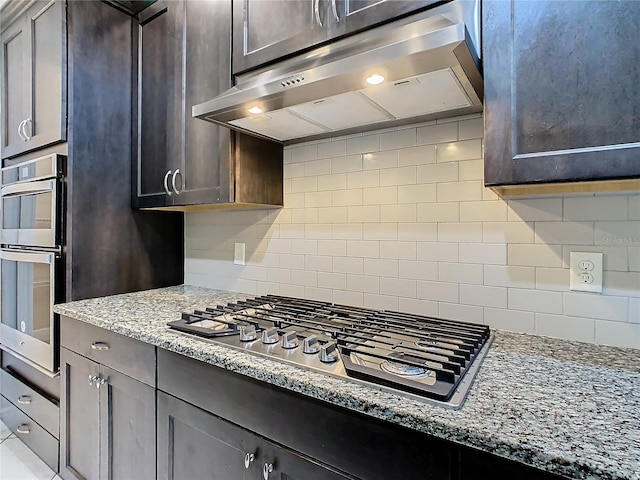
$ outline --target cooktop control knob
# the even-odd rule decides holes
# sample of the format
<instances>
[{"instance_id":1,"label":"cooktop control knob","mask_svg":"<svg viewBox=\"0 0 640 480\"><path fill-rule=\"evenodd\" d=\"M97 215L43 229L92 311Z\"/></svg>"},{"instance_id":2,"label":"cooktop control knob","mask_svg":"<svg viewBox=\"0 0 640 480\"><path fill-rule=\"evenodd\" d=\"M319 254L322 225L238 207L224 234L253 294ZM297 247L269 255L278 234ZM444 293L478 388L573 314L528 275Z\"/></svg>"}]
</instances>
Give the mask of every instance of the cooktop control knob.
<instances>
[{"instance_id":1,"label":"cooktop control knob","mask_svg":"<svg viewBox=\"0 0 640 480\"><path fill-rule=\"evenodd\" d=\"M324 345L320 348L320 361L324 363L332 363L336 361L338 352L337 351L337 347L335 342L331 342Z\"/></svg>"},{"instance_id":2,"label":"cooktop control knob","mask_svg":"<svg viewBox=\"0 0 640 480\"><path fill-rule=\"evenodd\" d=\"M254 325L239 325L239 340L242 342L249 342L254 340L257 338L256 329Z\"/></svg>"},{"instance_id":3,"label":"cooktop control knob","mask_svg":"<svg viewBox=\"0 0 640 480\"><path fill-rule=\"evenodd\" d=\"M287 349L292 349L298 347L298 340L297 335L295 331L291 330L284 333L281 339L281 344L282 348Z\"/></svg>"},{"instance_id":4,"label":"cooktop control knob","mask_svg":"<svg viewBox=\"0 0 640 480\"><path fill-rule=\"evenodd\" d=\"M267 344L274 344L278 342L278 333L277 328L274 327L263 330L262 335L262 343Z\"/></svg>"},{"instance_id":5,"label":"cooktop control knob","mask_svg":"<svg viewBox=\"0 0 640 480\"><path fill-rule=\"evenodd\" d=\"M316 354L320 350L320 346L319 346L317 337L312 335L304 339L303 344L303 353L308 354Z\"/></svg>"}]
</instances>

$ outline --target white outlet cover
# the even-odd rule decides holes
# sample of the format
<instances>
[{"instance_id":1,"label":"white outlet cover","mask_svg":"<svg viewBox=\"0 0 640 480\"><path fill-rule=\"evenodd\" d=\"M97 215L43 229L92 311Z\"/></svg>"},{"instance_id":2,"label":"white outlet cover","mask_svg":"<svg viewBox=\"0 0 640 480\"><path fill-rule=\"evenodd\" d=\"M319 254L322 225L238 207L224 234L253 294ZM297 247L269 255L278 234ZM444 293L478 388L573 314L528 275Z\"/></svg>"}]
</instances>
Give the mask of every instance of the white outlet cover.
<instances>
[{"instance_id":1,"label":"white outlet cover","mask_svg":"<svg viewBox=\"0 0 640 480\"><path fill-rule=\"evenodd\" d=\"M603 254L592 252L570 252L570 291L581 291L595 293L602 293L603 285Z\"/></svg>"},{"instance_id":2,"label":"white outlet cover","mask_svg":"<svg viewBox=\"0 0 640 480\"><path fill-rule=\"evenodd\" d=\"M245 243L235 243L234 248L234 264L239 265L245 265Z\"/></svg>"}]
</instances>

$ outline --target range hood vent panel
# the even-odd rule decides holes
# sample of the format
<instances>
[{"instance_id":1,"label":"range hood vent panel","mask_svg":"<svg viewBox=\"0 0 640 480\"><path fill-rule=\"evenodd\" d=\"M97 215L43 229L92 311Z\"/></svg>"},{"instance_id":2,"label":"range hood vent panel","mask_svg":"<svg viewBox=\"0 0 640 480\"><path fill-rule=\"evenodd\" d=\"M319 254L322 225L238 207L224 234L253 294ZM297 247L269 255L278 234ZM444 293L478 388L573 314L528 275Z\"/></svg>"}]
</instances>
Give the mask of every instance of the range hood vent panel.
<instances>
[{"instance_id":1,"label":"range hood vent panel","mask_svg":"<svg viewBox=\"0 0 640 480\"><path fill-rule=\"evenodd\" d=\"M281 63L236 77L236 86L213 99L193 107L193 116L234 129L287 144L476 112L482 111L482 80L479 68L479 0L454 0L421 13L342 39ZM374 73L383 75L385 82L372 88L364 80ZM248 109L257 110L258 106L264 113L252 116Z\"/></svg>"}]
</instances>

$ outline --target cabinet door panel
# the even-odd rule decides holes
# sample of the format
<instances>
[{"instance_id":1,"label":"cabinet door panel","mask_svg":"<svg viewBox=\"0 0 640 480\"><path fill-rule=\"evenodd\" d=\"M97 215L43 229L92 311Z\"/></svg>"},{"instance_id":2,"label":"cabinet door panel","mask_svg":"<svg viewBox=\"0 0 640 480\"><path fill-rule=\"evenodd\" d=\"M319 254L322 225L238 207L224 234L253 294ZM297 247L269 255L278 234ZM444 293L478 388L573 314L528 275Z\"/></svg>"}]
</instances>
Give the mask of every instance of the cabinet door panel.
<instances>
[{"instance_id":1,"label":"cabinet door panel","mask_svg":"<svg viewBox=\"0 0 640 480\"><path fill-rule=\"evenodd\" d=\"M99 391L95 385L90 385L88 381L89 376L99 376L99 365L64 348L61 348L60 360L61 382L62 386L60 412L60 474L65 480L74 479L94 479L99 477L99 419L100 415L99 406Z\"/></svg>"},{"instance_id":2,"label":"cabinet door panel","mask_svg":"<svg viewBox=\"0 0 640 480\"><path fill-rule=\"evenodd\" d=\"M246 433L237 427L193 406L158 391L158 449L157 453L158 463L158 479L184 479L241 480L246 478L247 472L253 472L252 478L257 478L256 461L252 462L249 470L244 465L246 452L244 448Z\"/></svg>"},{"instance_id":3,"label":"cabinet door panel","mask_svg":"<svg viewBox=\"0 0 640 480\"><path fill-rule=\"evenodd\" d=\"M20 136L18 132L21 122L28 117L29 108L29 60L27 54L29 47L29 34L26 27L26 17L22 17L2 33L2 53L1 57L2 63L1 67L2 77L2 104L4 112L2 112L2 159L21 151L24 147L24 141Z\"/></svg>"},{"instance_id":4,"label":"cabinet door panel","mask_svg":"<svg viewBox=\"0 0 640 480\"><path fill-rule=\"evenodd\" d=\"M631 1L615 2L593 1L586 10L578 3L570 1L543 2L527 1L488 1L483 3L483 54L485 85L485 184L492 185L562 182L627 178L640 176L639 154L640 128L640 49L631 47L628 39L637 36L640 3Z\"/></svg>"},{"instance_id":5,"label":"cabinet door panel","mask_svg":"<svg viewBox=\"0 0 640 480\"><path fill-rule=\"evenodd\" d=\"M155 389L106 367L101 366L101 377L107 381L100 389L101 449L100 453L101 463L101 479L135 479L139 480L154 479L156 475L155 446Z\"/></svg>"},{"instance_id":6,"label":"cabinet door panel","mask_svg":"<svg viewBox=\"0 0 640 480\"><path fill-rule=\"evenodd\" d=\"M141 22L139 29L139 81L138 104L139 108L138 155L138 175L137 196L142 206L160 206L170 204L173 198L165 193L165 179L169 171L173 172L179 163L183 154L182 131L183 112L181 92L182 88L182 62L181 58L183 7L183 2L167 1L158 1L144 13L155 13Z\"/></svg>"},{"instance_id":7,"label":"cabinet door panel","mask_svg":"<svg viewBox=\"0 0 640 480\"><path fill-rule=\"evenodd\" d=\"M273 466L273 471L268 478L276 480L346 480L354 478L345 475L322 465L307 458L303 457L288 449L263 441L261 458L263 469L265 464Z\"/></svg>"},{"instance_id":8,"label":"cabinet door panel","mask_svg":"<svg viewBox=\"0 0 640 480\"><path fill-rule=\"evenodd\" d=\"M38 147L66 139L66 89L63 74L66 70L65 58L66 54L66 47L63 37L63 2L40 1L29 10L28 19L31 25L29 29L33 43L31 50L32 77L31 82L33 92L32 96L33 102L29 116L32 120L26 124L25 131L31 138L27 143L29 149Z\"/></svg>"},{"instance_id":9,"label":"cabinet door panel","mask_svg":"<svg viewBox=\"0 0 640 480\"><path fill-rule=\"evenodd\" d=\"M321 0L234 0L233 9L233 72L238 73L278 59L308 48L327 39L327 3ZM315 10L316 5L318 9L319 23Z\"/></svg>"},{"instance_id":10,"label":"cabinet door panel","mask_svg":"<svg viewBox=\"0 0 640 480\"><path fill-rule=\"evenodd\" d=\"M209 0L197 2L186 2L186 39L185 62L186 75L185 104L185 154L181 172L183 181L182 192L175 198L174 203L186 204L205 203L216 203L229 201L229 163L231 158L230 143L230 130L192 117L191 106L208 100L231 87L230 59L231 37L230 25L231 19L231 10L228 2L219 0Z\"/></svg>"}]
</instances>

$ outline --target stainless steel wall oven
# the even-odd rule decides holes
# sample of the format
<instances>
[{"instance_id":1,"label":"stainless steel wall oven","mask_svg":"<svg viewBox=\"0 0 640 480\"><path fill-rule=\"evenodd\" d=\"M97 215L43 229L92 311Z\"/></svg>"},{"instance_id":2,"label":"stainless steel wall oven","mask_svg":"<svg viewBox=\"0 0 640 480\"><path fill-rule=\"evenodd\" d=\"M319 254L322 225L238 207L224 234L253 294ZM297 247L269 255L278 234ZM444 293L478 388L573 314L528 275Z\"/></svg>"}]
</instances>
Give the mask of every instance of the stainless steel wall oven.
<instances>
[{"instance_id":1,"label":"stainless steel wall oven","mask_svg":"<svg viewBox=\"0 0 640 480\"><path fill-rule=\"evenodd\" d=\"M58 368L59 332L57 316L53 312L53 305L64 299L64 270L62 261L64 238L64 157L55 154L6 167L1 170L2 183L0 199L1 210L0 251L0 346L4 349L33 365L54 373Z\"/></svg>"}]
</instances>

